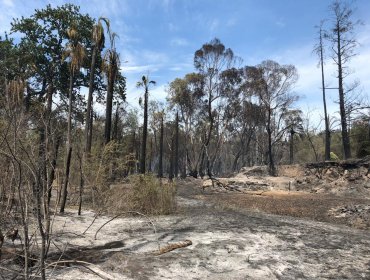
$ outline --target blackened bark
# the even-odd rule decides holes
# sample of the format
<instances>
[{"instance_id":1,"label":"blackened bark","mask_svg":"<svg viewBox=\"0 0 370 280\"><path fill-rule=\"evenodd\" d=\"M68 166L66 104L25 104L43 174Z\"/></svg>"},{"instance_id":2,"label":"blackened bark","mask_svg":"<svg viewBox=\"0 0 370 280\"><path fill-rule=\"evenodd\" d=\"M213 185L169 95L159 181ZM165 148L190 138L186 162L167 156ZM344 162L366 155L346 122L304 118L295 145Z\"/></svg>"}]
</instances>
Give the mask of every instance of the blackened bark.
<instances>
[{"instance_id":1,"label":"blackened bark","mask_svg":"<svg viewBox=\"0 0 370 280\"><path fill-rule=\"evenodd\" d=\"M169 162L170 160L169 176L169 180L172 181L174 177L174 157L175 151L174 153L175 140L173 135L171 138L171 146L170 157Z\"/></svg>"},{"instance_id":2,"label":"blackened bark","mask_svg":"<svg viewBox=\"0 0 370 280\"><path fill-rule=\"evenodd\" d=\"M175 130L175 146L174 163L174 175L177 179L179 171L179 115L177 111L176 115L176 119L175 124L176 125Z\"/></svg>"},{"instance_id":3,"label":"blackened bark","mask_svg":"<svg viewBox=\"0 0 370 280\"><path fill-rule=\"evenodd\" d=\"M290 147L289 151L290 149L289 156L289 163L292 164L293 164L294 160L294 141L293 143L294 139L294 131L292 128L290 131Z\"/></svg>"},{"instance_id":4,"label":"blackened bark","mask_svg":"<svg viewBox=\"0 0 370 280\"><path fill-rule=\"evenodd\" d=\"M161 116L161 120L160 135L159 146L160 144L159 151L159 155L158 172L158 177L161 178L163 177L163 151L164 135L164 131L163 116Z\"/></svg>"},{"instance_id":5,"label":"blackened bark","mask_svg":"<svg viewBox=\"0 0 370 280\"><path fill-rule=\"evenodd\" d=\"M342 141L343 145L344 159L348 159L351 158L350 140L349 137L347 125L347 118L345 108L345 100L343 84L343 76L342 59L341 36L341 31L339 23L337 25L337 54L338 76L339 99L340 107L341 124L342 132Z\"/></svg>"},{"instance_id":6,"label":"blackened bark","mask_svg":"<svg viewBox=\"0 0 370 280\"><path fill-rule=\"evenodd\" d=\"M87 155L90 154L91 150L92 140L92 134L89 132L91 131L90 126L92 123L90 119L92 118L92 105L94 86L95 68L97 52L97 46L95 45L93 49L92 58L90 69L89 86L88 98L87 103L87 109L85 119L85 152Z\"/></svg>"},{"instance_id":7,"label":"blackened bark","mask_svg":"<svg viewBox=\"0 0 370 280\"><path fill-rule=\"evenodd\" d=\"M113 98L114 84L116 76L116 72L117 70L115 66L113 66L111 71L108 76L107 100L106 109L105 128L105 132L104 136L105 144L107 144L110 142L111 138L112 114Z\"/></svg>"},{"instance_id":8,"label":"blackened bark","mask_svg":"<svg viewBox=\"0 0 370 280\"><path fill-rule=\"evenodd\" d=\"M141 151L140 168L140 172L141 174L145 174L146 170L146 148L147 136L148 116L148 91L146 88L144 96L144 117L143 130L141 147Z\"/></svg>"},{"instance_id":9,"label":"blackened bark","mask_svg":"<svg viewBox=\"0 0 370 280\"><path fill-rule=\"evenodd\" d=\"M67 198L70 169L71 158L72 154L72 130L71 132L72 126L72 105L73 83L73 71L71 71L70 79L69 92L69 99L67 127L67 137L66 152L65 171L65 175L63 187L61 197L60 213L64 213Z\"/></svg>"},{"instance_id":10,"label":"blackened bark","mask_svg":"<svg viewBox=\"0 0 370 280\"><path fill-rule=\"evenodd\" d=\"M268 109L269 112L268 113L267 125L268 143L268 150L269 168L269 173L271 176L275 176L276 174L276 169L274 161L273 152L272 136L271 123L271 109Z\"/></svg>"},{"instance_id":11,"label":"blackened bark","mask_svg":"<svg viewBox=\"0 0 370 280\"><path fill-rule=\"evenodd\" d=\"M325 81L324 69L323 52L322 31L321 26L320 28L320 41L319 45L320 51L320 61L322 78L322 82L323 100L324 111L325 121L325 160L330 160L330 154L331 146L330 148L331 140L329 120L327 112L326 100Z\"/></svg>"}]
</instances>

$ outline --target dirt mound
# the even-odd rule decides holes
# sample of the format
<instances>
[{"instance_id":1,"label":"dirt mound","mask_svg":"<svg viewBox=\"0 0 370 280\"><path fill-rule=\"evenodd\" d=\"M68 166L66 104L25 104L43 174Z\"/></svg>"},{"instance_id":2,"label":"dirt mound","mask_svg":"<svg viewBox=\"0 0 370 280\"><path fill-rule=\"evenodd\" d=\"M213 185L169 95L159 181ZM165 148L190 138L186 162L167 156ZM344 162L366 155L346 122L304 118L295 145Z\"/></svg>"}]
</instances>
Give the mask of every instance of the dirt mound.
<instances>
[{"instance_id":1,"label":"dirt mound","mask_svg":"<svg viewBox=\"0 0 370 280\"><path fill-rule=\"evenodd\" d=\"M250 167L243 167L239 170L241 171L234 177L254 176L267 176L268 174L268 167L266 166L254 166Z\"/></svg>"},{"instance_id":2,"label":"dirt mound","mask_svg":"<svg viewBox=\"0 0 370 280\"><path fill-rule=\"evenodd\" d=\"M349 194L370 197L370 179L369 166L368 162L362 160L360 161L350 160L352 161L340 162L330 162L307 164L305 170L305 175L294 179L294 184L297 190L304 190L314 192L318 192L338 194L344 195Z\"/></svg>"},{"instance_id":3,"label":"dirt mound","mask_svg":"<svg viewBox=\"0 0 370 280\"><path fill-rule=\"evenodd\" d=\"M303 176L305 172L305 168L301 165L297 164L293 165L282 165L278 167L278 176L288 177L293 178Z\"/></svg>"}]
</instances>

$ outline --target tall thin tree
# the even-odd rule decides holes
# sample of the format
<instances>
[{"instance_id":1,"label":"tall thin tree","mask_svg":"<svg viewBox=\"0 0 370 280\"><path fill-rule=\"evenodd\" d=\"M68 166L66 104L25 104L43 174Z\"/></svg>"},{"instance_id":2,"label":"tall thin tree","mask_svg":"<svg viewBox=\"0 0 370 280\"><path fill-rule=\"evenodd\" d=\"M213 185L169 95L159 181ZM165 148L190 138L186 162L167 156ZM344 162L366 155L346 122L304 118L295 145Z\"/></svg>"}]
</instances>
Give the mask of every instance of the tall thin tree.
<instances>
[{"instance_id":1,"label":"tall thin tree","mask_svg":"<svg viewBox=\"0 0 370 280\"><path fill-rule=\"evenodd\" d=\"M324 21L321 21L319 28L319 42L315 49L316 53L319 55L321 71L322 84L322 88L323 104L324 110L325 132L325 160L330 160L330 153L331 147L330 149L331 141L331 134L330 130L329 117L327 112L326 97L325 79L324 68L324 55L323 34L323 25Z\"/></svg>"},{"instance_id":2,"label":"tall thin tree","mask_svg":"<svg viewBox=\"0 0 370 280\"><path fill-rule=\"evenodd\" d=\"M178 177L179 169L179 114L177 110L176 114L175 125L175 145L174 150L175 148L174 155L174 175L176 179Z\"/></svg>"},{"instance_id":3,"label":"tall thin tree","mask_svg":"<svg viewBox=\"0 0 370 280\"><path fill-rule=\"evenodd\" d=\"M104 140L106 145L111 140L112 120L113 95L114 91L114 83L115 83L120 63L119 56L116 50L115 45L115 37L118 36L114 33L111 33L109 29L110 49L108 49L105 55L103 63L103 69L106 74L108 82L107 92L106 105L105 129L104 136Z\"/></svg>"},{"instance_id":4,"label":"tall thin tree","mask_svg":"<svg viewBox=\"0 0 370 280\"><path fill-rule=\"evenodd\" d=\"M65 54L70 60L69 68L70 72L69 83L69 99L68 106L67 129L66 157L65 162L65 175L61 198L60 212L63 213L65 208L68 190L69 177L72 152L72 118L73 94L74 76L77 71L79 71L85 56L85 49L79 41L79 36L76 27L71 27L68 31L69 42L67 46Z\"/></svg>"},{"instance_id":5,"label":"tall thin tree","mask_svg":"<svg viewBox=\"0 0 370 280\"><path fill-rule=\"evenodd\" d=\"M164 133L164 113L162 110L160 117L160 129L159 150L159 155L158 172L158 177L161 178L163 177L163 159Z\"/></svg>"},{"instance_id":6,"label":"tall thin tree","mask_svg":"<svg viewBox=\"0 0 370 280\"><path fill-rule=\"evenodd\" d=\"M109 31L110 25L109 20L105 18L100 17L97 24L93 26L92 35L93 46L91 62L90 70L89 85L89 90L88 94L87 107L85 119L85 153L89 154L91 152L92 138L91 128L90 125L92 125L92 104L93 100L94 84L96 64L96 60L98 53L100 54L101 49L104 43L104 34L103 21L106 25Z\"/></svg>"},{"instance_id":7,"label":"tall thin tree","mask_svg":"<svg viewBox=\"0 0 370 280\"><path fill-rule=\"evenodd\" d=\"M355 27L361 22L357 21L353 21L353 11L348 2L341 0L337 0L329 7L333 18L333 24L330 30L324 35L332 44L332 58L338 70L337 72L339 100L342 135L342 141L344 156L345 160L351 157L350 139L348 129L346 101L349 91L345 89L344 81L349 73L348 68L348 63L355 54L354 50L358 44L354 35Z\"/></svg>"},{"instance_id":8,"label":"tall thin tree","mask_svg":"<svg viewBox=\"0 0 370 280\"><path fill-rule=\"evenodd\" d=\"M142 76L142 80L138 82L137 83L137 87L140 88L140 87L144 88L144 114L143 127L142 140L141 147L140 168L140 172L141 174L145 174L146 168L146 152L148 121L148 102L149 88L151 84L155 86L156 82L149 79L149 78L148 74L147 76Z\"/></svg>"}]
</instances>

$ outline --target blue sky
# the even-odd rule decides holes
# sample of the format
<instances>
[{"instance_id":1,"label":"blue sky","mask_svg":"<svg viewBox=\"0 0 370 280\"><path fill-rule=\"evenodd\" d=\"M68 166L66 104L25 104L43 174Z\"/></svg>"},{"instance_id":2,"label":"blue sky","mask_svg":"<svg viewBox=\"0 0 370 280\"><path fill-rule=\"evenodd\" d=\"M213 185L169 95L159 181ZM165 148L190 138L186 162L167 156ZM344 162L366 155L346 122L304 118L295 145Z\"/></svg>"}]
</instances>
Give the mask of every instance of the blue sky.
<instances>
[{"instance_id":1,"label":"blue sky","mask_svg":"<svg viewBox=\"0 0 370 280\"><path fill-rule=\"evenodd\" d=\"M123 61L122 70L128 81L128 102L136 104L141 92L134 86L142 75L148 73L158 84L153 88L151 98L164 101L167 84L177 77L182 77L193 70L193 53L205 43L216 37L233 50L235 54L242 58L244 65L255 65L267 59L272 59L281 64L292 64L297 67L300 78L294 90L302 97L297 104L303 110L314 110L318 120L322 110L320 83L320 71L317 67L317 59L312 50L317 36L314 26L320 23L320 19L329 18L328 6L333 2L329 0L135 0L43 1L0 0L0 34L9 29L12 18L31 15L36 8L43 8L49 3L55 6L68 2L81 6L81 11L97 18L103 16L110 19L112 30L118 34L117 47ZM361 44L357 50L358 55L352 60L351 67L355 72L349 79L358 79L361 83L362 94L369 96L370 82L370 24L369 20L370 10L370 0L356 0L354 18L363 20L364 24L358 28L357 38ZM328 59L327 64L327 85L336 86L334 75L335 69ZM338 105L334 103L338 94L334 91L330 91L328 99L331 114L338 110Z\"/></svg>"}]
</instances>

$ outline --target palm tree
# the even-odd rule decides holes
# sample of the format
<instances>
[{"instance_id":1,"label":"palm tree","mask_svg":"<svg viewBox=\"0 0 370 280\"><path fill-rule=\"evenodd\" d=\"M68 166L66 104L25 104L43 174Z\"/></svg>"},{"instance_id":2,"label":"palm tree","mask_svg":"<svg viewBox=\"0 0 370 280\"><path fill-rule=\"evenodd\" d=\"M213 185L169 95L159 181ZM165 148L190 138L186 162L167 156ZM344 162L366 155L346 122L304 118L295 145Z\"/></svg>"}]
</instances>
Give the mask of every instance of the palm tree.
<instances>
[{"instance_id":1,"label":"palm tree","mask_svg":"<svg viewBox=\"0 0 370 280\"><path fill-rule=\"evenodd\" d=\"M148 75L146 76L142 76L142 80L138 82L137 83L137 87L140 88L140 87L144 88L144 119L143 128L142 141L141 150L140 169L140 173L145 174L146 150L147 135L148 117L148 102L149 88L151 84L155 85L156 83L155 81L149 80L149 76Z\"/></svg>"},{"instance_id":2,"label":"palm tree","mask_svg":"<svg viewBox=\"0 0 370 280\"><path fill-rule=\"evenodd\" d=\"M96 65L96 59L99 52L99 55L105 40L104 35L103 21L106 25L109 31L110 25L109 20L105 18L100 17L97 24L93 26L92 34L93 50L90 69L89 86L87 105L85 129L85 153L88 154L91 152L92 138L91 128L92 124L91 117L92 119L92 105L94 86L95 69Z\"/></svg>"},{"instance_id":3,"label":"palm tree","mask_svg":"<svg viewBox=\"0 0 370 280\"><path fill-rule=\"evenodd\" d=\"M72 151L72 99L73 91L74 75L81 67L83 60L85 56L85 50L83 46L79 43L79 36L76 27L72 26L67 32L69 38L69 42L67 45L66 50L64 56L70 60L69 69L70 73L69 90L68 116L67 121L67 139L66 150L65 173L65 178L63 187L62 191L60 212L63 213L65 207L67 196L67 188L69 180L70 167Z\"/></svg>"},{"instance_id":4,"label":"palm tree","mask_svg":"<svg viewBox=\"0 0 370 280\"><path fill-rule=\"evenodd\" d=\"M110 47L105 54L103 61L103 69L107 77L108 82L106 106L105 130L104 137L106 145L111 139L111 133L112 113L113 99L114 85L119 67L120 63L119 55L116 50L115 45L115 37L118 36L114 33L111 33L108 28L108 32L110 40Z\"/></svg>"}]
</instances>

